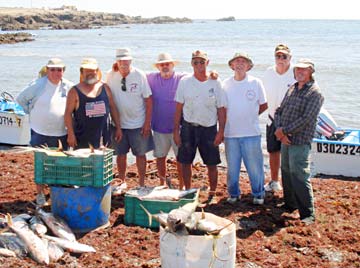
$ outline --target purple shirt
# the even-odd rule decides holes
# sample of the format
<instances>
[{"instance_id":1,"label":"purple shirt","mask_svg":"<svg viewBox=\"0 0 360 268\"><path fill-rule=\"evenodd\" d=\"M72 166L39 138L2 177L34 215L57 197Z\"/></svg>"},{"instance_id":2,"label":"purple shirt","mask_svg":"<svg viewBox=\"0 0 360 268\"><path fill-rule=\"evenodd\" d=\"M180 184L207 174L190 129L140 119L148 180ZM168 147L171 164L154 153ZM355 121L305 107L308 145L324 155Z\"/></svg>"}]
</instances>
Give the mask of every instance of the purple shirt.
<instances>
[{"instance_id":1,"label":"purple shirt","mask_svg":"<svg viewBox=\"0 0 360 268\"><path fill-rule=\"evenodd\" d=\"M157 73L153 73L147 74L147 78L152 92L153 107L152 116L152 129L157 132L162 133L172 133L173 131L175 110L176 108L175 95L180 79L185 75L183 74L174 73L172 77L168 79L162 78L159 72Z\"/></svg>"}]
</instances>

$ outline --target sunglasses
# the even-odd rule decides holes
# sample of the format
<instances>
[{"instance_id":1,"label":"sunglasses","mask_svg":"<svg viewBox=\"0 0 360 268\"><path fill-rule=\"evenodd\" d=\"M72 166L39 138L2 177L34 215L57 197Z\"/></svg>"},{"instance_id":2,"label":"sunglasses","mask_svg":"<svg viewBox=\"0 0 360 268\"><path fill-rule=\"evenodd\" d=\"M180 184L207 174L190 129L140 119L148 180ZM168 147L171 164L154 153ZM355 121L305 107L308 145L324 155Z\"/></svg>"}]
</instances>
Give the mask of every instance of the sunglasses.
<instances>
[{"instance_id":1,"label":"sunglasses","mask_svg":"<svg viewBox=\"0 0 360 268\"><path fill-rule=\"evenodd\" d=\"M168 66L171 64L167 62L168 63L160 63L159 66L162 67Z\"/></svg>"},{"instance_id":2,"label":"sunglasses","mask_svg":"<svg viewBox=\"0 0 360 268\"><path fill-rule=\"evenodd\" d=\"M203 65L205 64L205 60L200 60L202 61L193 61L193 64L196 65L200 64Z\"/></svg>"},{"instance_id":3,"label":"sunglasses","mask_svg":"<svg viewBox=\"0 0 360 268\"><path fill-rule=\"evenodd\" d=\"M277 58L275 59L283 59L284 60L288 59L288 56L287 55L279 54L274 56Z\"/></svg>"},{"instance_id":4,"label":"sunglasses","mask_svg":"<svg viewBox=\"0 0 360 268\"><path fill-rule=\"evenodd\" d=\"M122 91L126 92L125 91L127 90L126 85L126 81L125 76L123 79L122 77L121 84L122 86L121 87Z\"/></svg>"},{"instance_id":5,"label":"sunglasses","mask_svg":"<svg viewBox=\"0 0 360 268\"><path fill-rule=\"evenodd\" d=\"M53 72L57 71L58 72L62 72L63 70L63 68L49 68L48 67L49 71Z\"/></svg>"}]
</instances>

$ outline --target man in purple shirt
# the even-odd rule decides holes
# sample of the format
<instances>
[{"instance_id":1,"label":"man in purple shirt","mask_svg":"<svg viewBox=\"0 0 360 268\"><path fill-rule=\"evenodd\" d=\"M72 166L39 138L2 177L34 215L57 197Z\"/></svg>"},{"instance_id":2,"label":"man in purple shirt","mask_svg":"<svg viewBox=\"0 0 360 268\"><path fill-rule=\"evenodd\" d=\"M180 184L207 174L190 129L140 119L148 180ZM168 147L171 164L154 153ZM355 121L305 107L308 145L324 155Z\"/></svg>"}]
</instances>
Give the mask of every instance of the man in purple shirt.
<instances>
[{"instance_id":1,"label":"man in purple shirt","mask_svg":"<svg viewBox=\"0 0 360 268\"><path fill-rule=\"evenodd\" d=\"M147 78L152 92L153 105L152 118L152 125L154 144L155 144L154 155L156 159L158 174L160 178L160 184L171 187L171 178L166 178L166 158L172 146L175 156L177 155L178 149L173 139L174 116L176 104L175 100L175 94L180 80L185 74L174 73L174 66L178 64L178 61L172 59L171 55L167 53L162 53L158 55L158 60L154 65L159 71L159 72L147 74ZM179 180L179 189L183 189L183 182L181 166L177 163L178 176Z\"/></svg>"}]
</instances>

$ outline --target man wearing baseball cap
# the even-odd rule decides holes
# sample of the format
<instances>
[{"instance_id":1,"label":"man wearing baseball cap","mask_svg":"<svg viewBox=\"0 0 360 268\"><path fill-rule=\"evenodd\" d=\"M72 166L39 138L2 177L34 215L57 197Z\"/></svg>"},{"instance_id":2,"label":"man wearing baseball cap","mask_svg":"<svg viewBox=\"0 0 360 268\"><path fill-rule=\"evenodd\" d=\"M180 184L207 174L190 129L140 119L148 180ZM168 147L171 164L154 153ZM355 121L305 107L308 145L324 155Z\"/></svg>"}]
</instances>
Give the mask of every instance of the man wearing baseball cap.
<instances>
[{"instance_id":1,"label":"man wearing baseball cap","mask_svg":"<svg viewBox=\"0 0 360 268\"><path fill-rule=\"evenodd\" d=\"M207 53L201 50L197 50L192 53L191 64L193 68L193 74L185 77L181 79L175 97L176 105L174 131L174 141L179 147L177 159L182 165L184 184L187 189L191 188L191 175L192 177L191 165L195 157L196 151L198 148L202 159L208 170L210 189L207 202L210 204L216 203L217 172L217 164L221 163L219 151L219 144L223 141L226 116L226 98L221 86L221 81L210 79L210 75L207 71L209 60ZM183 119L180 130L180 121L183 114ZM216 127L219 122L219 128Z\"/></svg>"},{"instance_id":2,"label":"man wearing baseball cap","mask_svg":"<svg viewBox=\"0 0 360 268\"><path fill-rule=\"evenodd\" d=\"M20 93L16 100L23 108L25 112L29 114L30 121L31 135L30 145L36 147L42 146L57 147L60 140L65 149L66 147L66 131L64 121L64 115L67 95L73 83L63 78L65 67L64 62L58 58L51 58L46 65L46 75L33 81L33 82ZM46 201L44 193L44 186L37 184L37 191L38 193L36 199L37 205L41 206L46 205Z\"/></svg>"},{"instance_id":3,"label":"man wearing baseball cap","mask_svg":"<svg viewBox=\"0 0 360 268\"><path fill-rule=\"evenodd\" d=\"M313 75L315 68L313 61L309 59L300 59L294 66L294 75L297 82L289 88L280 107L276 110L274 121L276 129L275 134L277 139L281 141L281 167L284 198L284 209L290 212L299 209L300 219L306 224L312 224L315 220L315 210L314 205L313 192L310 180L309 154L311 149L311 144L315 131L317 122L317 118L324 100L319 87L315 81Z\"/></svg>"},{"instance_id":4,"label":"man wearing baseball cap","mask_svg":"<svg viewBox=\"0 0 360 268\"><path fill-rule=\"evenodd\" d=\"M102 144L105 145L110 145L110 140L106 139L108 128L109 112L116 128L115 137L116 141L120 141L122 135L120 127L120 121L118 112L109 87L101 81L101 72L95 58L84 58L81 63L80 68L80 82L71 89L68 96L65 113L65 120L68 136L67 140L70 147L77 148L88 148L90 143L94 148L99 148Z\"/></svg>"},{"instance_id":5,"label":"man wearing baseball cap","mask_svg":"<svg viewBox=\"0 0 360 268\"><path fill-rule=\"evenodd\" d=\"M268 105L268 119L266 127L266 132L267 150L269 154L269 162L270 166L271 180L265 187L265 191L281 191L282 189L279 179L280 161L280 156L281 142L277 140L274 133L275 131L275 127L273 122L275 111L280 105L288 88L296 82L294 78L293 69L291 62L292 57L290 48L284 44L278 44L275 48L274 52L275 64L267 69L264 76L263 83L265 88Z\"/></svg>"}]
</instances>

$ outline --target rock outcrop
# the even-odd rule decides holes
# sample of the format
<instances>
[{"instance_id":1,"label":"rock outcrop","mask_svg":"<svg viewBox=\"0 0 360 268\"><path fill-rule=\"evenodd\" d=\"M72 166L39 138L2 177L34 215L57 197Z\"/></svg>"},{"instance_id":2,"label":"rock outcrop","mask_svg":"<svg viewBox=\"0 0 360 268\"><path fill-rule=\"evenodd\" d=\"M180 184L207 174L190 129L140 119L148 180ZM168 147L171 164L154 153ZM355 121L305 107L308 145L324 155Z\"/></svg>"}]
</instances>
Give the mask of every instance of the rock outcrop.
<instances>
[{"instance_id":1,"label":"rock outcrop","mask_svg":"<svg viewBox=\"0 0 360 268\"><path fill-rule=\"evenodd\" d=\"M32 35L28 33L17 33L9 34L11 33L7 33L5 34L0 34L0 44L12 44L16 43L21 42L33 41L34 39Z\"/></svg>"},{"instance_id":2,"label":"rock outcrop","mask_svg":"<svg viewBox=\"0 0 360 268\"><path fill-rule=\"evenodd\" d=\"M187 18L172 18L167 16L163 16L151 18L143 18L139 16L132 17L118 13L107 13L99 12L79 11L74 8L63 7L58 9L37 9L15 8L0 8L0 26L1 30L33 30L45 28L48 29L82 29L95 28L103 26L112 26L124 24L146 24L153 23L157 24L168 23L188 23L193 22Z\"/></svg>"}]
</instances>

